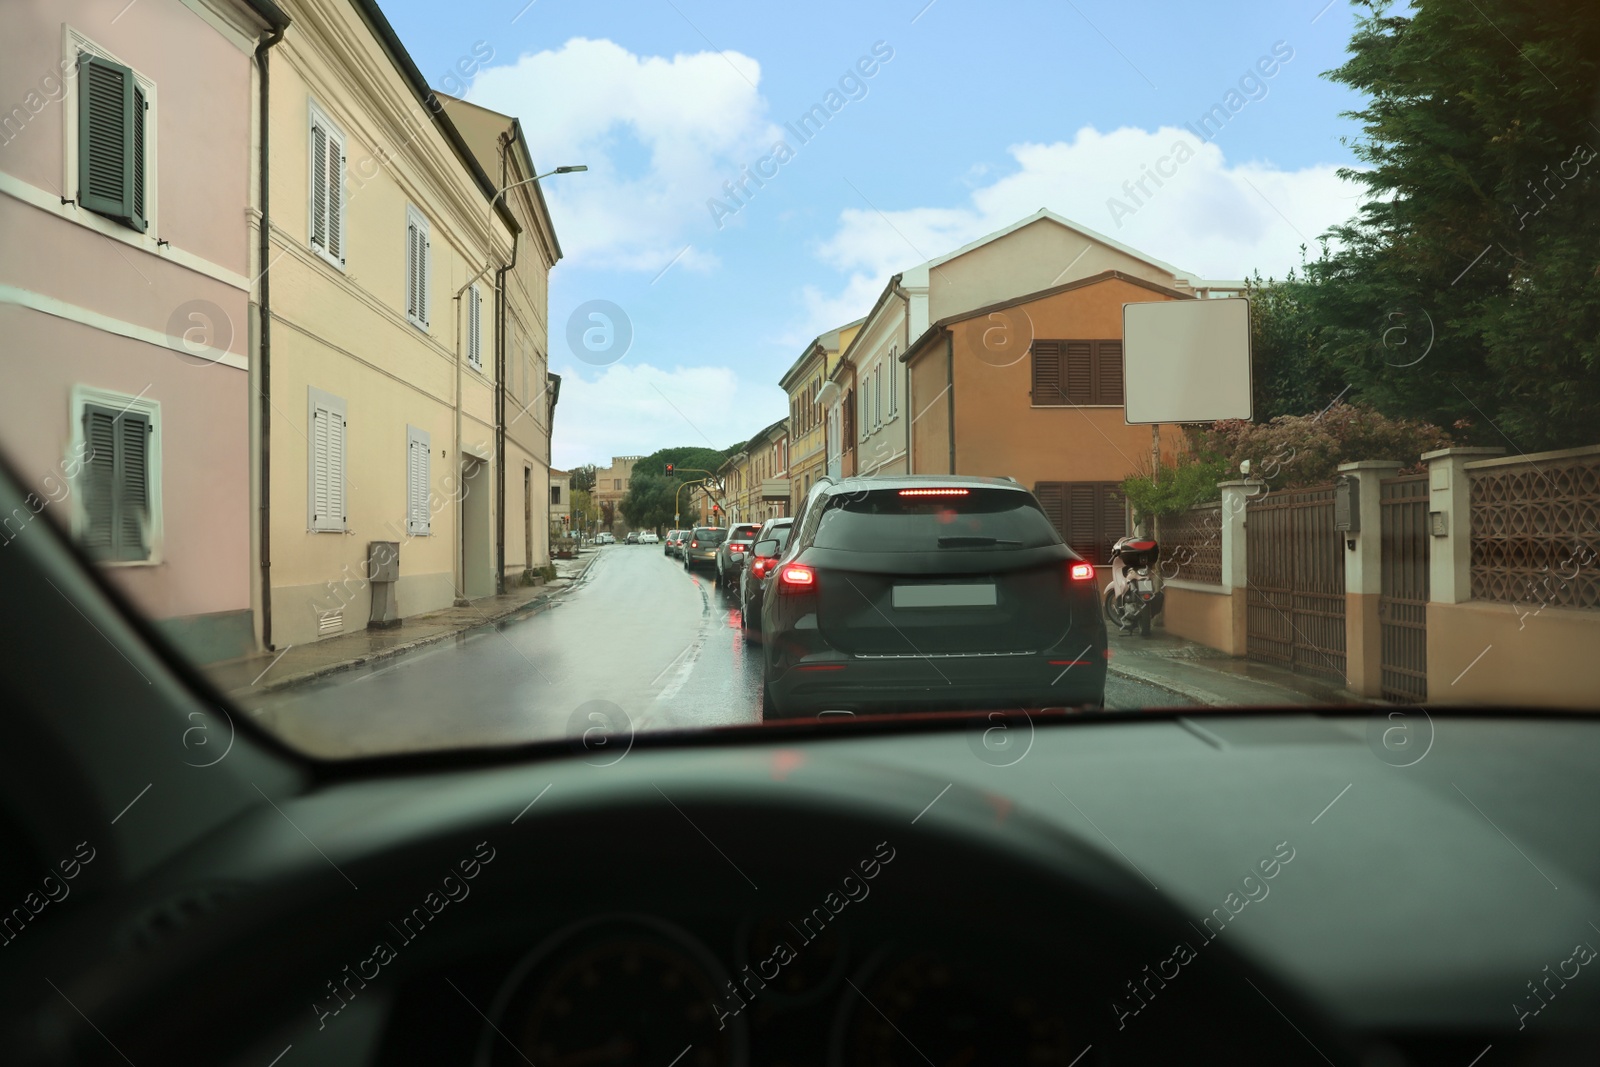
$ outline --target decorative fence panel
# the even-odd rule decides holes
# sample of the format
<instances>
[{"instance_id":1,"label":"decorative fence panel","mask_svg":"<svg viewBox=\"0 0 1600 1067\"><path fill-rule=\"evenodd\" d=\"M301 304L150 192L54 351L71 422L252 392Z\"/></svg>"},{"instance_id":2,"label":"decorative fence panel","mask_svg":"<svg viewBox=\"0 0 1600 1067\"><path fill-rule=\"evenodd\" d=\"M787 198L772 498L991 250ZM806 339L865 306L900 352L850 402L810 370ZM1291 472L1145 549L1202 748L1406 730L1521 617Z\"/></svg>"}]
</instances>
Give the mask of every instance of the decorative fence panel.
<instances>
[{"instance_id":1,"label":"decorative fence panel","mask_svg":"<svg viewBox=\"0 0 1600 1067\"><path fill-rule=\"evenodd\" d=\"M1423 703L1427 697L1427 641L1426 620L1429 585L1428 475L1424 474L1382 480L1380 484L1381 578L1379 609L1381 647L1381 693L1386 700Z\"/></svg>"},{"instance_id":2,"label":"decorative fence panel","mask_svg":"<svg viewBox=\"0 0 1600 1067\"><path fill-rule=\"evenodd\" d=\"M1269 493L1248 502L1246 516L1246 543L1248 578L1246 625L1248 658L1345 683L1346 673L1345 577L1343 536L1334 529L1334 488L1331 484Z\"/></svg>"},{"instance_id":3,"label":"decorative fence panel","mask_svg":"<svg viewBox=\"0 0 1600 1067\"><path fill-rule=\"evenodd\" d=\"M1514 462L1492 461L1467 465L1471 486L1471 591L1473 599L1551 607L1600 608L1600 449L1582 449Z\"/></svg>"},{"instance_id":4,"label":"decorative fence panel","mask_svg":"<svg viewBox=\"0 0 1600 1067\"><path fill-rule=\"evenodd\" d=\"M1222 579L1222 512L1220 503L1196 506L1181 515L1162 517L1158 523L1158 535L1162 552L1161 572L1164 579L1179 579L1219 585Z\"/></svg>"}]
</instances>

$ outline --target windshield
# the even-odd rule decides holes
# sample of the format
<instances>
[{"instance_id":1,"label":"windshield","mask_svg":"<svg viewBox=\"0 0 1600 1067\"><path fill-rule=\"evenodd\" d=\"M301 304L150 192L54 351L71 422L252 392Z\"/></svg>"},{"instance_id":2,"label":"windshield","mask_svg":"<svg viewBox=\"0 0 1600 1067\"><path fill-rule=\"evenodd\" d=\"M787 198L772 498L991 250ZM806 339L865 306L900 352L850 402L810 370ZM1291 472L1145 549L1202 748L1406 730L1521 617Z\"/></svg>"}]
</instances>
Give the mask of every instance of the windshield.
<instances>
[{"instance_id":1,"label":"windshield","mask_svg":"<svg viewBox=\"0 0 1600 1067\"><path fill-rule=\"evenodd\" d=\"M939 497L906 497L891 489L829 499L813 543L820 548L867 548L879 552L905 552L950 549L1034 548L1060 544L1062 540L1038 505L1026 494L1008 490L959 490L961 496Z\"/></svg>"},{"instance_id":2,"label":"windshield","mask_svg":"<svg viewBox=\"0 0 1600 1067\"><path fill-rule=\"evenodd\" d=\"M332 758L808 720L836 724L921 710L1368 707L1403 715L1424 704L1592 709L1600 683L1600 21L1592 4L1398 3L1167 5L1158 19L1119 5L821 4L804 19L758 5L433 5L406 0L293 3L288 34L267 46L275 5L143 2L112 18L76 1L10 11L0 55L0 455L30 496L4 523L4 543L58 531L246 718L294 747ZM779 561L729 548L781 517Z\"/></svg>"}]
</instances>

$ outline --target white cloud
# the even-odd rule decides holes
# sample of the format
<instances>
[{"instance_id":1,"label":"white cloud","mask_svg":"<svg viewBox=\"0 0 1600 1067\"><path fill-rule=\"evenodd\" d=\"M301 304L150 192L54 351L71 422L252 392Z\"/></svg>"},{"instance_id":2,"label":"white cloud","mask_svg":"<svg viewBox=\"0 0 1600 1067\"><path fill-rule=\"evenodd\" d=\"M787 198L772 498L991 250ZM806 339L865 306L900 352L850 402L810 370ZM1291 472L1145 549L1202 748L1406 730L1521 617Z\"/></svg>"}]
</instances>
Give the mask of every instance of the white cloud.
<instances>
[{"instance_id":1,"label":"white cloud","mask_svg":"<svg viewBox=\"0 0 1600 1067\"><path fill-rule=\"evenodd\" d=\"M773 383L753 383L729 367L701 366L664 369L648 364L623 362L600 369L568 365L552 368L563 377L555 419L552 463L561 470L592 461L604 465L612 455L648 454L666 446L691 445L721 449L741 441L786 414L788 397Z\"/></svg>"},{"instance_id":2,"label":"white cloud","mask_svg":"<svg viewBox=\"0 0 1600 1067\"><path fill-rule=\"evenodd\" d=\"M558 49L522 55L513 63L487 68L479 74L465 98L495 110L523 117L532 157L540 167L585 163L590 171L541 183L558 223L566 258L574 264L644 271L659 271L691 241L704 239L712 219L705 200L721 194L721 185L766 152L780 133L766 118L767 105L757 88L762 73L758 62L737 52L681 54L669 58L635 55L612 41L573 37ZM716 258L696 247L678 261L678 266L708 270Z\"/></svg>"},{"instance_id":3,"label":"white cloud","mask_svg":"<svg viewBox=\"0 0 1600 1067\"><path fill-rule=\"evenodd\" d=\"M837 230L817 248L820 260L852 278L839 298L808 293L807 329L828 315L832 326L865 313L891 275L1013 223L1043 207L1152 256L1211 279L1238 279L1255 271L1278 276L1299 264L1301 243L1315 256L1319 233L1356 213L1361 188L1338 178L1335 165L1325 164L1289 171L1259 160L1230 165L1217 143L1200 143L1194 135L1172 126L1153 131L1124 127L1106 134L1085 126L1071 141L1013 146L1013 172L974 189L968 205L950 208L924 207L885 211L850 209L841 212ZM1136 184L1180 143L1186 144L1193 157L1159 164L1172 174L1158 186L1149 178L1142 193ZM1112 212L1112 197L1132 209L1131 213ZM1133 186L1133 200L1123 183Z\"/></svg>"}]
</instances>

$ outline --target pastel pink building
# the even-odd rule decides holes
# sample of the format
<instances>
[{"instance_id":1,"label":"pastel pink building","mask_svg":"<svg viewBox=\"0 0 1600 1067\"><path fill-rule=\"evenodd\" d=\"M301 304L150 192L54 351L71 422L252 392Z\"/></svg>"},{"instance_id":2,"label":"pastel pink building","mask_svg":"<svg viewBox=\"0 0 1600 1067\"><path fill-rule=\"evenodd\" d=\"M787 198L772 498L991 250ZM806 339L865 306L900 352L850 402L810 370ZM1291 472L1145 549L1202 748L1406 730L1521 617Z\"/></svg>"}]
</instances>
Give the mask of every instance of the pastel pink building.
<instances>
[{"instance_id":1,"label":"pastel pink building","mask_svg":"<svg viewBox=\"0 0 1600 1067\"><path fill-rule=\"evenodd\" d=\"M203 663L243 654L252 649L250 301L256 182L256 47L285 21L269 0L25 0L8 5L0 51L0 450L32 492L33 513L4 516L3 540L25 536L36 513L67 529L122 590L180 646Z\"/></svg>"}]
</instances>

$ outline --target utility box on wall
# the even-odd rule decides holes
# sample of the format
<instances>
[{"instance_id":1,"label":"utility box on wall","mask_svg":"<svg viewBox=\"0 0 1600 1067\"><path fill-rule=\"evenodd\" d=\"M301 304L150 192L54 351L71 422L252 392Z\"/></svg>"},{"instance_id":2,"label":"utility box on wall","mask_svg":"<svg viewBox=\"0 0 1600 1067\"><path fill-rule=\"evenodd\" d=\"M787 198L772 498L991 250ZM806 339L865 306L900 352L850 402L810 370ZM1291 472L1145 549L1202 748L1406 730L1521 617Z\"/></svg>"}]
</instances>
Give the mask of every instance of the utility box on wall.
<instances>
[{"instance_id":1,"label":"utility box on wall","mask_svg":"<svg viewBox=\"0 0 1600 1067\"><path fill-rule=\"evenodd\" d=\"M399 577L398 556L398 543L390 541L370 541L367 571L371 596L371 606L368 629L385 629L397 627L401 624L397 606L396 585Z\"/></svg>"},{"instance_id":2,"label":"utility box on wall","mask_svg":"<svg viewBox=\"0 0 1600 1067\"><path fill-rule=\"evenodd\" d=\"M1359 481L1355 475L1340 475L1335 484L1334 507L1334 525L1337 532L1358 533L1360 528Z\"/></svg>"}]
</instances>

